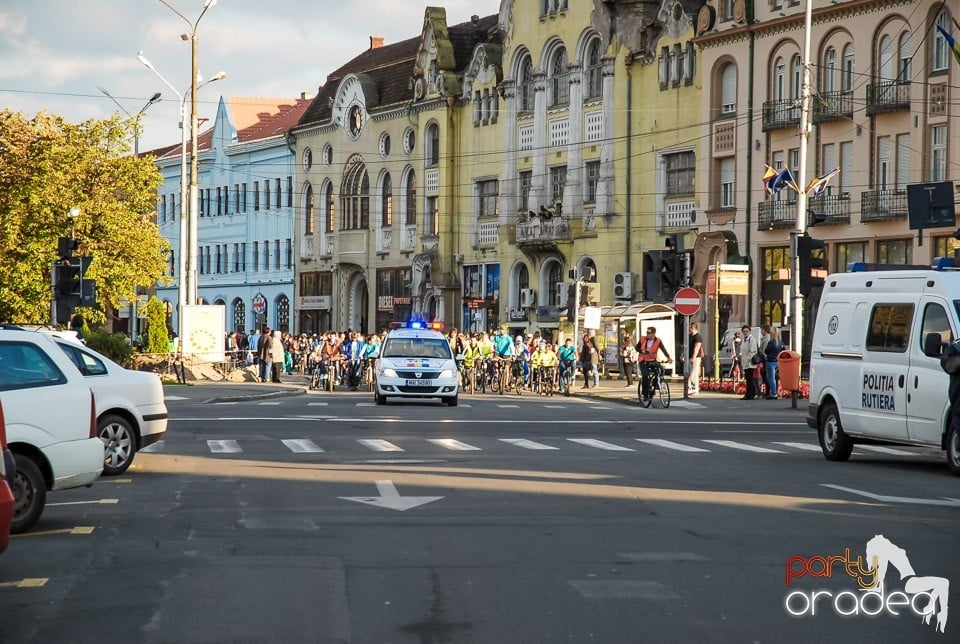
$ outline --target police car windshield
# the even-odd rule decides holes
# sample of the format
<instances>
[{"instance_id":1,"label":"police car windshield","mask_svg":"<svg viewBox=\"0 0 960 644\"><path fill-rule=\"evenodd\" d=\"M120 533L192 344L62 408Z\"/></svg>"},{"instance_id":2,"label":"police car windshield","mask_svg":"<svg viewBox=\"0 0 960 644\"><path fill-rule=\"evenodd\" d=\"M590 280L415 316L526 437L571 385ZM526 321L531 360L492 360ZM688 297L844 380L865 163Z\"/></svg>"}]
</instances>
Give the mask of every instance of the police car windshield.
<instances>
[{"instance_id":1,"label":"police car windshield","mask_svg":"<svg viewBox=\"0 0 960 644\"><path fill-rule=\"evenodd\" d=\"M449 344L444 338L388 338L385 343L381 357L388 358L424 358L453 359Z\"/></svg>"}]
</instances>

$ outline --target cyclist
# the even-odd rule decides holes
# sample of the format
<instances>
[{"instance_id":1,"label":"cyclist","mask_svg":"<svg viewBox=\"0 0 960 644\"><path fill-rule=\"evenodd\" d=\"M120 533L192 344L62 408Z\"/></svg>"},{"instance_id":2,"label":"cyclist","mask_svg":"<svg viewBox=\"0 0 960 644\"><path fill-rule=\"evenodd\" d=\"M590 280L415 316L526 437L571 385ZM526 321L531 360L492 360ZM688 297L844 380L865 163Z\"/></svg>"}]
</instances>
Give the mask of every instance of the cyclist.
<instances>
[{"instance_id":1,"label":"cyclist","mask_svg":"<svg viewBox=\"0 0 960 644\"><path fill-rule=\"evenodd\" d=\"M494 366L496 362L503 360L508 360L512 358L514 354L514 347L508 334L506 326L501 326L493 340L493 347L492 358L488 364L488 375L492 380L494 377Z\"/></svg>"},{"instance_id":2,"label":"cyclist","mask_svg":"<svg viewBox=\"0 0 960 644\"><path fill-rule=\"evenodd\" d=\"M330 333L325 344L323 346L321 353L324 365L332 365L334 378L338 377L337 375L340 363L344 360L345 356L340 347L339 339L335 333Z\"/></svg>"},{"instance_id":3,"label":"cyclist","mask_svg":"<svg viewBox=\"0 0 960 644\"><path fill-rule=\"evenodd\" d=\"M531 361L541 387L548 382L552 383L553 377L553 371L558 363L558 356L553 350L551 344L547 343L543 340L540 340L537 348L534 352Z\"/></svg>"},{"instance_id":4,"label":"cyclist","mask_svg":"<svg viewBox=\"0 0 960 644\"><path fill-rule=\"evenodd\" d=\"M348 372L348 385L351 391L357 390L361 379L362 369L362 362L364 347L364 343L360 332L352 332L350 335L351 338L346 347L346 353L349 365Z\"/></svg>"},{"instance_id":5,"label":"cyclist","mask_svg":"<svg viewBox=\"0 0 960 644\"><path fill-rule=\"evenodd\" d=\"M526 384L530 382L530 358L531 358L529 349L525 343L522 335L517 335L514 350L514 357L519 363L522 368L523 383Z\"/></svg>"},{"instance_id":6,"label":"cyclist","mask_svg":"<svg viewBox=\"0 0 960 644\"><path fill-rule=\"evenodd\" d=\"M473 369L474 365L483 360L482 350L475 335L470 337L469 341L463 352L463 366L466 377L474 377L471 370Z\"/></svg>"},{"instance_id":7,"label":"cyclist","mask_svg":"<svg viewBox=\"0 0 960 644\"><path fill-rule=\"evenodd\" d=\"M659 354L662 351L667 360L670 361L670 356L662 342L656 335L656 328L648 327L644 338L637 343L637 350L639 354L638 363L641 375L642 396L646 399L652 397L651 382L651 375L655 378L660 367L658 360Z\"/></svg>"},{"instance_id":8,"label":"cyclist","mask_svg":"<svg viewBox=\"0 0 960 644\"><path fill-rule=\"evenodd\" d=\"M568 337L558 351L559 367L560 374L568 379L572 382L575 376L576 353L576 349L573 343L573 339Z\"/></svg>"}]
</instances>

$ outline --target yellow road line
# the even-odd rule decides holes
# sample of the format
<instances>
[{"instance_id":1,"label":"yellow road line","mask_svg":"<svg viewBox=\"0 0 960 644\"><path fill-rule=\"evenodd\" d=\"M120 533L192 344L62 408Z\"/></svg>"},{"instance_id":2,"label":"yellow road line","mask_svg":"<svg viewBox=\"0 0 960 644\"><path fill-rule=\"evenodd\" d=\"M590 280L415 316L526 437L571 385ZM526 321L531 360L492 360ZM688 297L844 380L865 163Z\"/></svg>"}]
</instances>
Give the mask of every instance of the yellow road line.
<instances>
[{"instance_id":1,"label":"yellow road line","mask_svg":"<svg viewBox=\"0 0 960 644\"><path fill-rule=\"evenodd\" d=\"M41 536L55 535L60 534L83 535L88 535L93 533L95 528L91 527L78 526L73 528L43 531L12 535L11 538L17 538Z\"/></svg>"},{"instance_id":2,"label":"yellow road line","mask_svg":"<svg viewBox=\"0 0 960 644\"><path fill-rule=\"evenodd\" d=\"M98 480L98 484L102 484L113 483L121 484L132 483L132 478L106 478L102 477Z\"/></svg>"},{"instance_id":3,"label":"yellow road line","mask_svg":"<svg viewBox=\"0 0 960 644\"><path fill-rule=\"evenodd\" d=\"M98 500L69 502L51 503L46 504L48 507L53 506L66 506L88 504L119 504L119 499L100 499Z\"/></svg>"},{"instance_id":4,"label":"yellow road line","mask_svg":"<svg viewBox=\"0 0 960 644\"><path fill-rule=\"evenodd\" d=\"M6 582L0 582L0 588L8 588L12 587L21 588L38 588L44 586L49 580L49 578L26 578L18 581Z\"/></svg>"}]
</instances>

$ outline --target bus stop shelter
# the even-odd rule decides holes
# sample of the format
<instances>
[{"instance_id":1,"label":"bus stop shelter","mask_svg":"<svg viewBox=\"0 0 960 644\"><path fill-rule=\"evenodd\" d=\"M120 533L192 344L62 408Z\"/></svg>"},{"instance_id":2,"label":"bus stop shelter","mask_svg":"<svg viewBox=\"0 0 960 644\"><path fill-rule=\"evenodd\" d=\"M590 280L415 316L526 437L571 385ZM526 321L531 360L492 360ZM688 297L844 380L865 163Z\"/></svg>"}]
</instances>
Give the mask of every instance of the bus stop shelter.
<instances>
[{"instance_id":1,"label":"bus stop shelter","mask_svg":"<svg viewBox=\"0 0 960 644\"><path fill-rule=\"evenodd\" d=\"M671 305L649 302L642 302L626 305L601 307L601 328L597 330L598 343L604 358L604 368L608 376L612 372L621 373L620 354L620 337L626 331L634 345L649 326L656 328L658 337L662 340L664 346L670 354L671 360L663 366L668 374L677 372L675 364L677 356L676 319L678 314Z\"/></svg>"}]
</instances>

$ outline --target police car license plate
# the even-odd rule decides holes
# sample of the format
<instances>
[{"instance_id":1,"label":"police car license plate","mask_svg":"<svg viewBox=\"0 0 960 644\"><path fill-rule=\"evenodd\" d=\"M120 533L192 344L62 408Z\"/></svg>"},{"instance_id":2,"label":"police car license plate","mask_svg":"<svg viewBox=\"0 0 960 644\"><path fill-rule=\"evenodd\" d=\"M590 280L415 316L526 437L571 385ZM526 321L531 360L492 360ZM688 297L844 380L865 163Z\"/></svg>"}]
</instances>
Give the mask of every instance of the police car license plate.
<instances>
[{"instance_id":1,"label":"police car license plate","mask_svg":"<svg viewBox=\"0 0 960 644\"><path fill-rule=\"evenodd\" d=\"M408 379L404 382L406 386L429 386L433 384L431 379Z\"/></svg>"}]
</instances>

